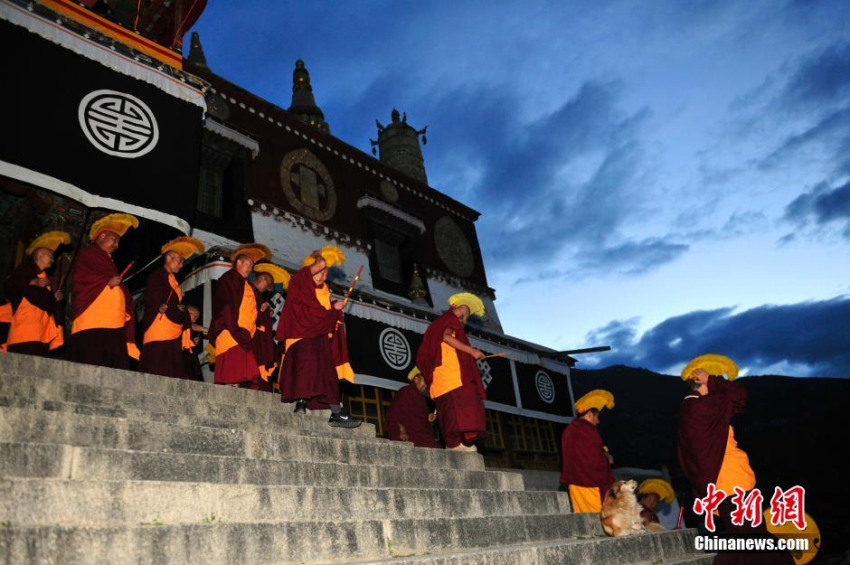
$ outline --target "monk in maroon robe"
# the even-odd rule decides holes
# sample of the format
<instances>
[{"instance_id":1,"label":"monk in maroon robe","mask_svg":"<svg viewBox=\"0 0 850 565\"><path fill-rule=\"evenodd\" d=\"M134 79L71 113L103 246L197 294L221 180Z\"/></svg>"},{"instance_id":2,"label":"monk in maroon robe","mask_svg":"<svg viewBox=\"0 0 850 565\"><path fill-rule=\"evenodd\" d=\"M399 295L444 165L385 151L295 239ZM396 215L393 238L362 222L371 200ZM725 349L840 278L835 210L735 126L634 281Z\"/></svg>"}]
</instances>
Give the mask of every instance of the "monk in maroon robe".
<instances>
[{"instance_id":1,"label":"monk in maroon robe","mask_svg":"<svg viewBox=\"0 0 850 565\"><path fill-rule=\"evenodd\" d=\"M353 380L353 372L349 363L344 326L342 322L343 301L332 301L327 283L327 260L318 250L304 261L310 263L298 271L290 281L286 300L278 326L276 339L284 344L285 350L281 364L280 385L282 402L296 402L295 413L302 413L308 410L331 409L329 425L337 427L357 427L362 423L350 417L341 410L339 395L339 379Z\"/></svg>"},{"instance_id":2,"label":"monk in maroon robe","mask_svg":"<svg viewBox=\"0 0 850 565\"><path fill-rule=\"evenodd\" d=\"M597 427L599 420L599 409L592 408L580 414L564 429L561 439L562 463L562 471L559 482L566 485L570 494L573 512L600 512L605 494L615 481L609 458Z\"/></svg>"},{"instance_id":3,"label":"monk in maroon robe","mask_svg":"<svg viewBox=\"0 0 850 565\"><path fill-rule=\"evenodd\" d=\"M128 289L122 282L119 271L111 257L119 245L121 236L128 228L128 222L115 221L93 226L93 243L81 249L76 257L71 282L71 300L73 320L70 337L68 341L67 360L121 369L129 369L129 356L138 359L140 354L135 342L135 312L133 299ZM113 216L128 217L124 214L114 214L102 219L106 220ZM137 226L139 221L129 215Z\"/></svg>"},{"instance_id":4,"label":"monk in maroon robe","mask_svg":"<svg viewBox=\"0 0 850 565\"><path fill-rule=\"evenodd\" d=\"M197 323L200 317L200 311L197 307L189 305L186 309L191 325L191 334L190 332L191 345L190 349L183 349L184 369L189 380L204 382L203 371L199 359L199 355L204 352L203 337L207 332L208 329Z\"/></svg>"},{"instance_id":5,"label":"monk in maroon robe","mask_svg":"<svg viewBox=\"0 0 850 565\"><path fill-rule=\"evenodd\" d=\"M274 281L272 275L266 272L260 272L255 275L252 284L256 292L258 304L257 330L253 344L253 350L258 366L259 376L252 382L250 389L272 392L272 385L271 378L277 366L277 358L274 340L273 320L271 307L267 300L268 291L273 287Z\"/></svg>"},{"instance_id":6,"label":"monk in maroon robe","mask_svg":"<svg viewBox=\"0 0 850 565\"><path fill-rule=\"evenodd\" d=\"M167 251L164 255L164 266L156 270L148 277L144 293L145 310L142 322L143 342L139 371L182 379L189 379L184 362L183 350L191 348L190 320L182 301L183 295L175 276L183 267L184 259L177 251Z\"/></svg>"},{"instance_id":7,"label":"monk in maroon robe","mask_svg":"<svg viewBox=\"0 0 850 565\"><path fill-rule=\"evenodd\" d=\"M212 319L209 330L209 340L215 344L215 383L236 386L247 386L259 376L259 370L254 351L254 337L256 333L258 312L256 292L247 279L254 263L252 257L246 254L239 254L234 261L233 268L219 278L213 300Z\"/></svg>"},{"instance_id":8,"label":"monk in maroon robe","mask_svg":"<svg viewBox=\"0 0 850 565\"><path fill-rule=\"evenodd\" d=\"M764 523L755 528L748 521L738 527L731 523L730 516L733 507L731 501L736 486L747 492L756 486L756 478L745 453L737 446L731 425L732 417L744 410L747 398L746 391L742 385L718 375L711 375L697 363L694 370L694 360L683 372L683 378L690 383L692 391L683 398L678 425L678 456L681 467L690 482L694 495L698 498L706 498L709 483L714 484L729 496L719 507L715 522L717 533L745 536L770 536ZM714 561L716 565L790 565L795 562L789 552L752 553L744 552L724 552L718 554ZM736 368L731 378L738 374Z\"/></svg>"},{"instance_id":9,"label":"monk in maroon robe","mask_svg":"<svg viewBox=\"0 0 850 565\"><path fill-rule=\"evenodd\" d=\"M70 243L70 236L64 232L47 232L32 242L29 249L32 259L23 261L16 269L6 284L6 294L13 312L10 322L9 332L2 349L7 351L42 356L47 356L50 352L64 345L64 334L62 326L63 314L61 306L62 294L61 290L53 290L46 271L53 263L55 250L61 243Z\"/></svg>"},{"instance_id":10,"label":"monk in maroon robe","mask_svg":"<svg viewBox=\"0 0 850 565\"><path fill-rule=\"evenodd\" d=\"M434 438L434 432L432 424L436 417L429 408L426 398L428 392L424 377L417 370L410 384L403 387L395 393L386 415L387 428L390 440L411 442L417 447L436 448L440 447Z\"/></svg>"},{"instance_id":11,"label":"monk in maroon robe","mask_svg":"<svg viewBox=\"0 0 850 565\"><path fill-rule=\"evenodd\" d=\"M717 483L727 447L730 426L733 416L743 411L746 404L746 390L738 383L728 381L721 376L710 376L706 375L706 395L693 391L686 396L681 405L678 426L678 456L680 464L691 485L694 495L700 498L705 497L708 483Z\"/></svg>"},{"instance_id":12,"label":"monk in maroon robe","mask_svg":"<svg viewBox=\"0 0 850 565\"><path fill-rule=\"evenodd\" d=\"M416 363L420 369L437 408L437 419L448 449L463 451L478 451L472 443L486 437L486 422L483 402L486 397L476 360L486 356L482 352L472 347L464 331L464 326L475 306L457 303L430 324L417 351Z\"/></svg>"}]
</instances>

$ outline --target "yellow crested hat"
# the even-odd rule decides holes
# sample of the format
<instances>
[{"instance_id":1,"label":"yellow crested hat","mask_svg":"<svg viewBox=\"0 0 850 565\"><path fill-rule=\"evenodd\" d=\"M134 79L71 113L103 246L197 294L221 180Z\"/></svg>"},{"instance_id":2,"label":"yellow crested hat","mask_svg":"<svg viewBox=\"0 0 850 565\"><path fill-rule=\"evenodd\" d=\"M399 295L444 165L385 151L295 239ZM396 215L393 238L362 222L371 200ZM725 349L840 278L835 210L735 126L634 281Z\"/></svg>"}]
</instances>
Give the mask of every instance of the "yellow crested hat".
<instances>
[{"instance_id":1,"label":"yellow crested hat","mask_svg":"<svg viewBox=\"0 0 850 565\"><path fill-rule=\"evenodd\" d=\"M345 260L345 255L343 251L337 247L328 245L321 249L320 253L325 261L328 269L337 264L341 265ZM302 268L313 264L317 260L311 254L306 257L302 263Z\"/></svg>"},{"instance_id":2,"label":"yellow crested hat","mask_svg":"<svg viewBox=\"0 0 850 565\"><path fill-rule=\"evenodd\" d=\"M270 260L272 256L271 250L265 245L258 243L247 243L236 248L231 255L231 261L235 262L237 257L241 255L246 255L255 263L263 259Z\"/></svg>"},{"instance_id":3,"label":"yellow crested hat","mask_svg":"<svg viewBox=\"0 0 850 565\"><path fill-rule=\"evenodd\" d=\"M290 273L278 266L271 263L262 263L254 266L254 271L258 273L266 273L272 276L274 283L282 285L284 289L287 289L291 278Z\"/></svg>"},{"instance_id":4,"label":"yellow crested hat","mask_svg":"<svg viewBox=\"0 0 850 565\"><path fill-rule=\"evenodd\" d=\"M485 313L484 305L480 298L473 294L464 292L453 295L447 300L450 306L455 307L466 306L469 310L471 315L483 317Z\"/></svg>"},{"instance_id":5,"label":"yellow crested hat","mask_svg":"<svg viewBox=\"0 0 850 565\"><path fill-rule=\"evenodd\" d=\"M726 375L729 381L734 380L738 374L738 368L734 361L727 356L716 354L705 354L691 360L683 370L681 374L681 378L686 381L690 379L693 372L699 369L703 369L711 375Z\"/></svg>"},{"instance_id":6,"label":"yellow crested hat","mask_svg":"<svg viewBox=\"0 0 850 565\"><path fill-rule=\"evenodd\" d=\"M604 408L613 409L615 405L613 394L606 390L602 389L594 389L583 396L574 404L578 413L586 412L591 409L601 410Z\"/></svg>"},{"instance_id":7,"label":"yellow crested hat","mask_svg":"<svg viewBox=\"0 0 850 565\"><path fill-rule=\"evenodd\" d=\"M770 508L764 508L763 513L764 523L768 532L773 535L780 538L792 536L799 539L807 538L809 545L807 551L793 551L792 555L795 565L804 565L813 560L821 548L822 538L819 526L810 514L803 512L805 523L805 529L799 530L795 521L787 521L778 525L773 525L772 520L772 512Z\"/></svg>"},{"instance_id":8,"label":"yellow crested hat","mask_svg":"<svg viewBox=\"0 0 850 565\"><path fill-rule=\"evenodd\" d=\"M61 245L66 244L70 244L71 238L69 233L62 231L51 231L42 234L35 238L26 249L26 255L30 255L36 250L40 248L46 248L55 251Z\"/></svg>"},{"instance_id":9,"label":"yellow crested hat","mask_svg":"<svg viewBox=\"0 0 850 565\"><path fill-rule=\"evenodd\" d=\"M177 253L185 260L196 254L201 254L205 251L205 247L203 243L195 238L188 236L182 236L174 239L163 245L161 249L161 255L172 251Z\"/></svg>"},{"instance_id":10,"label":"yellow crested hat","mask_svg":"<svg viewBox=\"0 0 850 565\"><path fill-rule=\"evenodd\" d=\"M645 494L653 493L659 496L659 499L667 503L672 503L675 498L675 493L671 484L666 480L659 478L652 478L642 481L638 488L638 493Z\"/></svg>"},{"instance_id":11,"label":"yellow crested hat","mask_svg":"<svg viewBox=\"0 0 850 565\"><path fill-rule=\"evenodd\" d=\"M137 218L131 214L121 213L114 213L105 216L99 219L92 224L90 231L90 240L95 240L103 231L111 231L119 236L123 237L130 228L138 228L139 222Z\"/></svg>"},{"instance_id":12,"label":"yellow crested hat","mask_svg":"<svg viewBox=\"0 0 850 565\"><path fill-rule=\"evenodd\" d=\"M409 373L407 377L408 381L412 381L416 375L421 374L421 370L416 366L414 366Z\"/></svg>"}]
</instances>

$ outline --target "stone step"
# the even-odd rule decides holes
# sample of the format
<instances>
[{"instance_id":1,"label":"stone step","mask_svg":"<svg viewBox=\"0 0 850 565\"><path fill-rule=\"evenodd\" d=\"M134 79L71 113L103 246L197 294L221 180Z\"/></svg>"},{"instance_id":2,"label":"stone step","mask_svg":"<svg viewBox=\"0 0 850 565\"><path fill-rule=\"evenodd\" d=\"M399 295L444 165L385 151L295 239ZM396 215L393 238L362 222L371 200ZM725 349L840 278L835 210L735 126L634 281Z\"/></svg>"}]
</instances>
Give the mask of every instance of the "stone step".
<instances>
[{"instance_id":1,"label":"stone step","mask_svg":"<svg viewBox=\"0 0 850 565\"><path fill-rule=\"evenodd\" d=\"M375 464L388 466L471 469L484 470L483 458L475 454L453 452L440 449L414 448L412 444L400 442L353 442L342 439L266 432L260 426L247 429L232 429L172 424L159 422L145 422L124 418L82 415L65 412L0 407L0 441L68 444L73 446L145 451L190 453L270 459L361 464Z\"/></svg>"},{"instance_id":2,"label":"stone step","mask_svg":"<svg viewBox=\"0 0 850 565\"><path fill-rule=\"evenodd\" d=\"M399 488L411 487L428 488L506 490L523 490L522 476L516 473L441 468L418 468L276 460L171 452L130 451L50 444L1 442L0 447L0 477L77 479L82 480L141 480L271 485L356 486Z\"/></svg>"},{"instance_id":3,"label":"stone step","mask_svg":"<svg viewBox=\"0 0 850 565\"><path fill-rule=\"evenodd\" d=\"M113 389L132 394L152 394L183 399L189 398L201 402L213 404L233 405L252 408L256 411L284 412L291 413L295 405L291 403L281 403L279 394L269 393L199 382L176 379L127 370L120 370L55 359L30 356L12 353L0 358L0 374L41 381L46 379L92 386L98 389Z\"/></svg>"},{"instance_id":4,"label":"stone step","mask_svg":"<svg viewBox=\"0 0 850 565\"><path fill-rule=\"evenodd\" d=\"M215 403L190 396L180 397L130 391L52 379L42 379L26 376L5 376L0 382L0 405L12 407L37 407L49 410L54 403L92 406L106 409L100 414L121 414L142 413L146 419L172 418L181 415L200 420L199 424L211 427L243 427L248 423L274 429L292 430L303 434L328 436L365 441L377 441L374 425L366 423L355 429L332 428L327 423L329 412L321 411L308 414L294 414L291 408L279 403L272 409L260 409L244 405ZM233 389L238 392L247 392L255 394L269 394L252 391L240 391ZM174 380L163 377L155 377L165 381Z\"/></svg>"},{"instance_id":5,"label":"stone step","mask_svg":"<svg viewBox=\"0 0 850 565\"><path fill-rule=\"evenodd\" d=\"M206 516L225 523L259 521L349 520L367 516L385 519L507 516L542 514L568 514L569 505L566 493L543 492L407 488L389 489L383 488L307 486L269 486L151 481L93 481L38 479L0 479L0 523L15 526L69 525L86 526L152 523L156 521L166 524L199 524Z\"/></svg>"},{"instance_id":6,"label":"stone step","mask_svg":"<svg viewBox=\"0 0 850 565\"><path fill-rule=\"evenodd\" d=\"M384 559L344 560L345 563L354 565L371 564L390 565L394 564L417 565L555 565L565 564L598 565L710 565L713 561L713 554L695 554L693 548L694 529L616 538L600 537L578 538L540 543L521 543L509 545L500 544L469 550L453 550L442 552L429 551L405 555L398 551L391 551L395 556ZM327 564L343 562L334 559L318 562Z\"/></svg>"},{"instance_id":7,"label":"stone step","mask_svg":"<svg viewBox=\"0 0 850 565\"><path fill-rule=\"evenodd\" d=\"M199 382L176 379L127 370L121 370L61 360L10 353L5 356L0 356L0 374L12 376L33 377L39 380L53 379L90 385L102 389L117 389L133 393L155 393L163 396L188 397L205 402L241 405L270 410L275 410L281 406L280 395Z\"/></svg>"},{"instance_id":8,"label":"stone step","mask_svg":"<svg viewBox=\"0 0 850 565\"><path fill-rule=\"evenodd\" d=\"M358 559L380 559L396 554L420 554L456 548L488 547L495 539L504 544L593 536L599 531L598 519L577 514L470 518L404 519L321 522L309 521L234 523L221 524L209 517L193 525L172 525L155 522L148 525L101 527L57 527L45 526L0 528L0 558L7 564L30 563L71 565L96 563L146 565L160 565L209 563L224 564L298 563L346 558L349 562Z\"/></svg>"}]
</instances>

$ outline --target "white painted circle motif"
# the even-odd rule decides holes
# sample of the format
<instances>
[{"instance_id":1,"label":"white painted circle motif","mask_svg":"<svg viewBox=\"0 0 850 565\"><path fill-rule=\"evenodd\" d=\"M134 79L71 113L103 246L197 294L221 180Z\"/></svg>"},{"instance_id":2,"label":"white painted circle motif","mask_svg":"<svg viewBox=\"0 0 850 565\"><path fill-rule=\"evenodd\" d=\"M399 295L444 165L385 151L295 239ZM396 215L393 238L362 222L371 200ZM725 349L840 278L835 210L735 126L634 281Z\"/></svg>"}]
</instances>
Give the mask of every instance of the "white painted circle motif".
<instances>
[{"instance_id":1,"label":"white painted circle motif","mask_svg":"<svg viewBox=\"0 0 850 565\"><path fill-rule=\"evenodd\" d=\"M381 355L385 362L392 368L398 370L402 370L407 368L411 359L411 349L407 340L403 334L394 328L386 328L380 333L379 340L379 347Z\"/></svg>"},{"instance_id":2,"label":"white painted circle motif","mask_svg":"<svg viewBox=\"0 0 850 565\"><path fill-rule=\"evenodd\" d=\"M555 399L555 388L551 377L543 371L538 371L535 377L535 382L538 394L543 401L549 404L553 403Z\"/></svg>"},{"instance_id":3,"label":"white painted circle motif","mask_svg":"<svg viewBox=\"0 0 850 565\"><path fill-rule=\"evenodd\" d=\"M152 111L144 102L132 95L111 90L102 89L91 92L81 100L78 110L78 116L81 128L85 136L98 150L113 156L125 158L135 158L145 155L154 149L159 139L158 124Z\"/></svg>"}]
</instances>

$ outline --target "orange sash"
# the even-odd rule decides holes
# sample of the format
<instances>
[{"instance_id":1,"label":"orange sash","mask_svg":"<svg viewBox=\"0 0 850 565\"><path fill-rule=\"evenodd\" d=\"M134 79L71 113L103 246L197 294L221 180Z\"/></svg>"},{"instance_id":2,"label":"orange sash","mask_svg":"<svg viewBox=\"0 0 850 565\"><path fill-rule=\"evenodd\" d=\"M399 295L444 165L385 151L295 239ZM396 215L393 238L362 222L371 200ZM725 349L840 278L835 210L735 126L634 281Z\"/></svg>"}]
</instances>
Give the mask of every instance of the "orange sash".
<instances>
[{"instance_id":1,"label":"orange sash","mask_svg":"<svg viewBox=\"0 0 850 565\"><path fill-rule=\"evenodd\" d=\"M125 295L120 285L111 288L107 285L83 313L76 317L72 325L72 334L91 329L113 329L122 328L130 318L126 310Z\"/></svg>"},{"instance_id":2,"label":"orange sash","mask_svg":"<svg viewBox=\"0 0 850 565\"><path fill-rule=\"evenodd\" d=\"M326 310L330 310L332 306L331 304L330 291L328 285L323 283L322 287L316 287L316 295L317 299L322 305Z\"/></svg>"},{"instance_id":3,"label":"orange sash","mask_svg":"<svg viewBox=\"0 0 850 565\"><path fill-rule=\"evenodd\" d=\"M159 313L146 331L143 337L143 344L159 341L170 341L181 337L181 347L184 349L192 349L191 333L189 328L184 329L183 324L176 323L169 319L164 313ZM182 302L182 292L173 274L169 273L168 277L168 281L173 293L177 296L178 303Z\"/></svg>"},{"instance_id":4,"label":"orange sash","mask_svg":"<svg viewBox=\"0 0 850 565\"><path fill-rule=\"evenodd\" d=\"M601 512L602 506L599 487L583 487L575 485L568 485L568 489L573 513L597 513Z\"/></svg>"},{"instance_id":5,"label":"orange sash","mask_svg":"<svg viewBox=\"0 0 850 565\"><path fill-rule=\"evenodd\" d=\"M737 486L743 489L744 491L748 491L755 487L756 479L754 472L750 466L747 454L737 446L737 441L735 440L733 427L729 425L729 432L727 438L727 444L721 468L719 472L716 484L717 488L724 491L731 496L734 492L734 487Z\"/></svg>"},{"instance_id":6,"label":"orange sash","mask_svg":"<svg viewBox=\"0 0 850 565\"><path fill-rule=\"evenodd\" d=\"M441 346L442 363L435 368L433 374L433 380L430 389L432 398L436 398L462 386L461 373L457 350L453 347L442 341Z\"/></svg>"},{"instance_id":7,"label":"orange sash","mask_svg":"<svg viewBox=\"0 0 850 565\"><path fill-rule=\"evenodd\" d=\"M0 323L11 323L13 318L13 311L11 303L8 303L0 305Z\"/></svg>"},{"instance_id":8,"label":"orange sash","mask_svg":"<svg viewBox=\"0 0 850 565\"><path fill-rule=\"evenodd\" d=\"M7 345L12 345L31 342L48 343L50 351L64 345L63 328L57 325L52 315L33 305L25 298L23 298L13 316L8 336Z\"/></svg>"},{"instance_id":9,"label":"orange sash","mask_svg":"<svg viewBox=\"0 0 850 565\"><path fill-rule=\"evenodd\" d=\"M12 345L22 343L37 342L50 344L48 349L52 350L64 345L64 335L63 328L55 323L53 315L35 306L24 297L12 316L6 345ZM42 279L47 279L47 274L42 271L36 277ZM51 291L49 284L45 290ZM11 303L9 307L11 311Z\"/></svg>"},{"instance_id":10,"label":"orange sash","mask_svg":"<svg viewBox=\"0 0 850 565\"><path fill-rule=\"evenodd\" d=\"M252 286L246 282L244 285L244 291L239 311L238 322L238 326L249 331L252 338L256 332L257 308L256 298ZM216 338L215 343L216 357L220 356L233 347L238 345L229 330L224 329Z\"/></svg>"}]
</instances>

